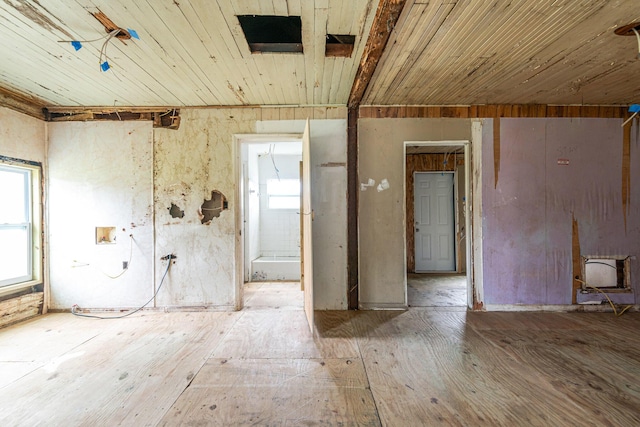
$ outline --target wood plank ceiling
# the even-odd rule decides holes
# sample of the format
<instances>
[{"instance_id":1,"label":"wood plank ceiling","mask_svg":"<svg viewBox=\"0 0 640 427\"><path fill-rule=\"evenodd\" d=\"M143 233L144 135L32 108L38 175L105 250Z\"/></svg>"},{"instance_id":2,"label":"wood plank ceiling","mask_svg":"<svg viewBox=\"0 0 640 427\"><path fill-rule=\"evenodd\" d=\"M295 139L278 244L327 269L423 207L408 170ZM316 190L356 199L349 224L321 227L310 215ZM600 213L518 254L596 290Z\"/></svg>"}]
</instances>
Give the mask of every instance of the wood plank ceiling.
<instances>
[{"instance_id":1,"label":"wood plank ceiling","mask_svg":"<svg viewBox=\"0 0 640 427\"><path fill-rule=\"evenodd\" d=\"M0 63L0 85L14 92L34 97L51 106L168 106L253 105L333 105L346 103L377 5L376 0L215 0L210 1L196 0L6 0L0 3ZM301 16L304 54L272 53L252 54L236 15ZM105 28L90 14L101 11L119 27L135 29L141 39L122 42L114 39L106 46L111 69L105 72L99 68L100 49L104 40L83 44L82 49L75 51L70 43L59 43L63 40L91 40L106 36ZM351 57L325 57L325 39L328 34L355 35L355 46Z\"/></svg>"},{"instance_id":2,"label":"wood plank ceiling","mask_svg":"<svg viewBox=\"0 0 640 427\"><path fill-rule=\"evenodd\" d=\"M375 0L6 0L0 3L0 96L3 88L50 107L117 106L195 106L284 105L292 106L346 105L361 60L374 16L379 1ZM635 37L616 36L614 29L640 20L640 8L635 0L555 0L535 1L493 0L408 0L364 96L361 105L579 104L622 105L640 102L638 45ZM301 16L304 54L251 54L236 15ZM84 43L79 52L60 40L95 39L106 35L103 26L90 14L100 10L119 26L136 30L141 39L109 42L107 52L111 69L103 73L98 66L102 42ZM326 34L356 35L352 57L325 57Z\"/></svg>"},{"instance_id":3,"label":"wood plank ceiling","mask_svg":"<svg viewBox=\"0 0 640 427\"><path fill-rule=\"evenodd\" d=\"M640 101L640 64L636 37L614 35L615 28L640 20L640 10L637 0L555 0L533 1L493 0L453 0L431 1L408 0L362 102L368 105L462 105L485 104L626 104Z\"/></svg>"}]
</instances>

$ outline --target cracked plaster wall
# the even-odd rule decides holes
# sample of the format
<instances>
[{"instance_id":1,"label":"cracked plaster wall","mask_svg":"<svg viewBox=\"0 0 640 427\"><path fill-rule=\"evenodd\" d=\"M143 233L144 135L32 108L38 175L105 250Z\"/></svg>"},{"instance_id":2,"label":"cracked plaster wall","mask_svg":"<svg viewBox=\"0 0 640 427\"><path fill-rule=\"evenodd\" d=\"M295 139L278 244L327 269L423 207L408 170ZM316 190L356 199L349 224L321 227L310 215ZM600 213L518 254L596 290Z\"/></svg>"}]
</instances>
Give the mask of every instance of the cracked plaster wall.
<instances>
[{"instance_id":1,"label":"cracked plaster wall","mask_svg":"<svg viewBox=\"0 0 640 427\"><path fill-rule=\"evenodd\" d=\"M55 309L70 309L73 303L85 308L107 308L136 307L145 303L153 295L153 233L152 162L153 130L150 122L61 122L48 124L49 134L48 162L49 166L49 239L51 295L50 306ZM116 227L116 244L96 244L96 227ZM121 276L113 280L106 275L117 276L122 270L122 262L130 260L129 269Z\"/></svg>"}]
</instances>

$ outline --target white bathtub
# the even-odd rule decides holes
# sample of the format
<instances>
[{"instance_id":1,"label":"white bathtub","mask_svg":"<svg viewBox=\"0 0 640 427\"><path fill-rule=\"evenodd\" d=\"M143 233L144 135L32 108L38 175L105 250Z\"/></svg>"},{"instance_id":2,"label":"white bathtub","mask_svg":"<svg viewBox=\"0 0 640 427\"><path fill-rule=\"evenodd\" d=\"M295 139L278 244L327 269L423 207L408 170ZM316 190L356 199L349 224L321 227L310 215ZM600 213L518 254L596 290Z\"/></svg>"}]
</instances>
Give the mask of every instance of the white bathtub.
<instances>
[{"instance_id":1,"label":"white bathtub","mask_svg":"<svg viewBox=\"0 0 640 427\"><path fill-rule=\"evenodd\" d=\"M276 257L270 256L268 257L259 257L251 262L251 275L250 282L269 281L300 281L300 257Z\"/></svg>"}]
</instances>

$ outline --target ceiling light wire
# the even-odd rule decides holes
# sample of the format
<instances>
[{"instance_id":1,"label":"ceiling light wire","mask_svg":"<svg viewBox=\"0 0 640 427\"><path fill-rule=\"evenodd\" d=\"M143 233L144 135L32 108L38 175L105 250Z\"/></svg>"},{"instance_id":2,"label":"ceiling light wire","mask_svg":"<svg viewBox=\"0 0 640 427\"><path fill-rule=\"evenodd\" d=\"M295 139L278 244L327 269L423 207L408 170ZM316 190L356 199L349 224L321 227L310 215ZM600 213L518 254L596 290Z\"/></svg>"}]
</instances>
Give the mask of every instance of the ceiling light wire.
<instances>
[{"instance_id":1,"label":"ceiling light wire","mask_svg":"<svg viewBox=\"0 0 640 427\"><path fill-rule=\"evenodd\" d=\"M56 42L61 43L69 43L76 42L87 43L91 43L95 42L100 41L110 36L111 33L108 33L103 36L96 39L90 40L59 40Z\"/></svg>"},{"instance_id":2,"label":"ceiling light wire","mask_svg":"<svg viewBox=\"0 0 640 427\"><path fill-rule=\"evenodd\" d=\"M115 29L109 33L109 35L103 44L100 50L99 63L100 68L104 71L108 70L110 68L108 64L107 47L109 43L115 36L121 32L121 29ZM104 57L104 62L103 60Z\"/></svg>"},{"instance_id":3,"label":"ceiling light wire","mask_svg":"<svg viewBox=\"0 0 640 427\"><path fill-rule=\"evenodd\" d=\"M632 27L631 29L635 34L637 39L638 45L638 58L640 58L640 33L635 29L637 28Z\"/></svg>"},{"instance_id":4,"label":"ceiling light wire","mask_svg":"<svg viewBox=\"0 0 640 427\"><path fill-rule=\"evenodd\" d=\"M270 144L269 149L269 153L278 181L280 181L279 170L276 165L274 157L275 151L275 144Z\"/></svg>"}]
</instances>

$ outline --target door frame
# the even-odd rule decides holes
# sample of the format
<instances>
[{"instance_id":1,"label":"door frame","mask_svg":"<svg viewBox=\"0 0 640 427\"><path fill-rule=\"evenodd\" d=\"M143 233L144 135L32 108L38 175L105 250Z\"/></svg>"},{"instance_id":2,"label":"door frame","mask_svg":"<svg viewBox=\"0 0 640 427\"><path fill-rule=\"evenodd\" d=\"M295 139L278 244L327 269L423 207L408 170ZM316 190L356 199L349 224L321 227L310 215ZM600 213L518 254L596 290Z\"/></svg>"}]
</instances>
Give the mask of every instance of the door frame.
<instances>
[{"instance_id":1,"label":"door frame","mask_svg":"<svg viewBox=\"0 0 640 427\"><path fill-rule=\"evenodd\" d=\"M243 307L243 291L245 259L245 242L244 221L245 213L244 174L242 150L243 146L253 143L296 142L302 142L303 135L300 133L282 133L278 134L267 133L263 134L234 134L232 147L234 162L234 170L233 174L235 183L234 202L232 205L235 211L234 215L235 219L235 250L234 283L235 309L240 311Z\"/></svg>"},{"instance_id":2,"label":"door frame","mask_svg":"<svg viewBox=\"0 0 640 427\"><path fill-rule=\"evenodd\" d=\"M408 146L445 147L463 147L464 151L465 193L465 198L466 202L465 207L466 253L466 271L467 293L467 302L468 308L473 308L476 300L482 300L474 292L474 272L473 245L474 239L473 224L475 219L480 226L480 218L471 218L474 213L479 213L481 209L473 209L474 205L479 202L475 201L472 196L471 151L471 141L467 140L445 140L441 141L404 141L403 148L403 176L406 176L406 158ZM407 195L406 180L403 180L404 201L403 236L405 252L404 257L404 264L406 269L407 261L407 213L406 209L407 201ZM408 304L407 293L407 281L405 272L405 303Z\"/></svg>"},{"instance_id":3,"label":"door frame","mask_svg":"<svg viewBox=\"0 0 640 427\"><path fill-rule=\"evenodd\" d=\"M422 270L418 271L417 267L415 268L416 273L441 273L445 274L450 273L455 273L457 270L457 258L459 242L456 236L456 229L458 225L458 215L456 203L456 198L457 184L456 186L457 171L414 171L414 179L413 183L414 187L414 198L413 202L414 210L414 219L415 217L415 198L416 193L415 188L416 183L415 174L446 174L451 175L452 193L451 202L452 206L453 228L452 236L453 242L453 246L454 268L451 270ZM414 237L414 257L416 252L416 241ZM406 167L406 161L405 163L405 169ZM405 264L406 266L406 259Z\"/></svg>"}]
</instances>

